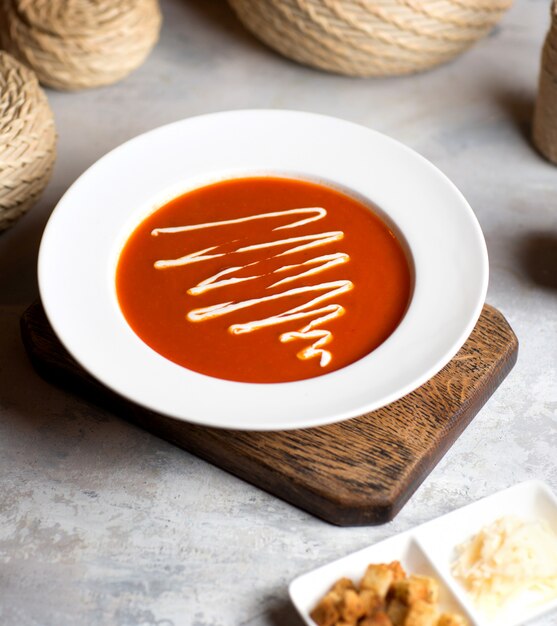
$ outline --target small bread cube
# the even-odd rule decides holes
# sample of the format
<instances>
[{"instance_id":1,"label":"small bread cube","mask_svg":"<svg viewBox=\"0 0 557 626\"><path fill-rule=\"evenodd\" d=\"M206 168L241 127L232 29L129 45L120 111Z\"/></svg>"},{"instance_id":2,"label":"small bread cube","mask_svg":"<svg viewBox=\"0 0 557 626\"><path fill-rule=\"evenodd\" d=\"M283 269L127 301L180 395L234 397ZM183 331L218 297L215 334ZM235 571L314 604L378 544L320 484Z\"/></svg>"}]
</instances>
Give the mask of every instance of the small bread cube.
<instances>
[{"instance_id":1,"label":"small bread cube","mask_svg":"<svg viewBox=\"0 0 557 626\"><path fill-rule=\"evenodd\" d=\"M436 626L469 626L468 621L462 616L455 614L449 613L445 613L440 616Z\"/></svg>"},{"instance_id":2,"label":"small bread cube","mask_svg":"<svg viewBox=\"0 0 557 626\"><path fill-rule=\"evenodd\" d=\"M367 617L358 623L358 626L394 626L387 614L382 611L378 611L375 615L371 617Z\"/></svg>"},{"instance_id":3,"label":"small bread cube","mask_svg":"<svg viewBox=\"0 0 557 626\"><path fill-rule=\"evenodd\" d=\"M385 607L385 603L383 599L374 591L368 589L364 589L359 594L361 599L364 611L364 616L371 617L376 614L379 610L383 610Z\"/></svg>"},{"instance_id":4,"label":"small bread cube","mask_svg":"<svg viewBox=\"0 0 557 626\"><path fill-rule=\"evenodd\" d=\"M310 614L310 616L315 623L319 626L335 626L340 617L340 614L337 608L337 599L335 593L329 593L322 598L322 599L313 610Z\"/></svg>"},{"instance_id":5,"label":"small bread cube","mask_svg":"<svg viewBox=\"0 0 557 626\"><path fill-rule=\"evenodd\" d=\"M436 626L437 624L439 614L436 606L422 600L417 600L416 602L412 603L409 609L404 622L403 621L403 626Z\"/></svg>"},{"instance_id":6,"label":"small bread cube","mask_svg":"<svg viewBox=\"0 0 557 626\"><path fill-rule=\"evenodd\" d=\"M360 583L360 590L369 590L375 592L380 598L384 599L394 578L394 573L387 564L371 564L368 567Z\"/></svg>"},{"instance_id":7,"label":"small bread cube","mask_svg":"<svg viewBox=\"0 0 557 626\"><path fill-rule=\"evenodd\" d=\"M356 623L359 618L365 615L365 609L362 600L356 591L352 589L347 589L343 594L340 601L337 605L342 620L351 624Z\"/></svg>"},{"instance_id":8,"label":"small bread cube","mask_svg":"<svg viewBox=\"0 0 557 626\"><path fill-rule=\"evenodd\" d=\"M397 582L406 578L406 573L404 569L399 561L393 561L388 565L389 569L393 572L393 582Z\"/></svg>"},{"instance_id":9,"label":"small bread cube","mask_svg":"<svg viewBox=\"0 0 557 626\"><path fill-rule=\"evenodd\" d=\"M355 586L352 580L346 577L344 577L335 582L333 586L330 591L338 594L340 599L344 593L347 589L355 590Z\"/></svg>"},{"instance_id":10,"label":"small bread cube","mask_svg":"<svg viewBox=\"0 0 557 626\"><path fill-rule=\"evenodd\" d=\"M406 616L408 612L408 607L398 599L394 598L388 603L387 610L387 614L393 625L394 626L404 626Z\"/></svg>"},{"instance_id":11,"label":"small bread cube","mask_svg":"<svg viewBox=\"0 0 557 626\"><path fill-rule=\"evenodd\" d=\"M438 583L432 578L424 576L416 576L412 575L407 579L396 582L393 586L393 595L409 607L419 600L434 604L438 601L439 590Z\"/></svg>"}]
</instances>

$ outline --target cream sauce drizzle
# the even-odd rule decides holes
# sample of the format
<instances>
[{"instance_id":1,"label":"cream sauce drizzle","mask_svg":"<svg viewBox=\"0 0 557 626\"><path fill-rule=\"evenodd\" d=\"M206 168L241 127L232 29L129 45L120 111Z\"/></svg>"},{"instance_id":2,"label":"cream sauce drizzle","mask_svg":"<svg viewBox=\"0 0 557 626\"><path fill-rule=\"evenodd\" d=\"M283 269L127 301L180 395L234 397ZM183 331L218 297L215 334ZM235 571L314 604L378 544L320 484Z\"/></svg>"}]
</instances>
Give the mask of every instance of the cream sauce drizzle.
<instances>
[{"instance_id":1,"label":"cream sauce drizzle","mask_svg":"<svg viewBox=\"0 0 557 626\"><path fill-rule=\"evenodd\" d=\"M302 319L313 318L304 327L297 331L285 332L280 335L280 341L284 343L296 340L309 340L313 342L296 355L301 359L319 358L322 368L332 361L332 353L324 348L333 338L332 332L318 327L330 320L340 317L345 311L343 305L324 302L355 288L351 280L338 280L305 286L293 287L279 293L237 302L231 301L191 310L187 315L187 319L193 322L202 322L265 302L276 301L303 294L310 294L310 299L303 304L269 317L240 324L232 324L228 330L234 334L248 333L266 327ZM343 231L331 231L259 243L237 248L230 252L218 252L222 244L208 247L174 259L156 261L154 267L161 270L193 264L228 255L288 245L287 249L269 258L276 259L310 249L321 247L342 240L344 236ZM152 236L180 233L291 215L309 215L304 218L273 228L271 232L299 227L321 219L328 213L321 207L307 207L259 214L242 218L175 227L157 228L150 232ZM278 267L270 274L278 274L300 268L300 272L278 280L266 288L270 289L297 281L303 278L317 275L331 268L348 262L350 258L346 253L338 252L314 257L303 262ZM202 281L188 290L188 294L196 296L226 286L261 278L266 274L256 274L238 277L233 275L249 267L255 268L263 261L256 261L242 265L231 266Z\"/></svg>"}]
</instances>

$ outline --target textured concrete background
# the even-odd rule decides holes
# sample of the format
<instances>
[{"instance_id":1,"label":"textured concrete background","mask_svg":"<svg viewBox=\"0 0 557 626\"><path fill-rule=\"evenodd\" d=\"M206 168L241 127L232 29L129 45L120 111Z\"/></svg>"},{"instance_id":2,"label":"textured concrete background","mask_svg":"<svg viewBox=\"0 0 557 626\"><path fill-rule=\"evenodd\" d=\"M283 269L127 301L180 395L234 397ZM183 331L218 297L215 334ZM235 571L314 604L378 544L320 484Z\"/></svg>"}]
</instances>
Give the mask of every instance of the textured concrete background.
<instances>
[{"instance_id":1,"label":"textured concrete background","mask_svg":"<svg viewBox=\"0 0 557 626\"><path fill-rule=\"evenodd\" d=\"M243 30L223 1L211 0L167 0L162 2L165 20L160 44L142 68L114 87L72 94L49 92L60 135L59 152L54 178L39 204L0 241L0 624L23 626L172 626L301 626L287 598L287 583L300 573L525 479L540 478L557 491L557 170L531 150L528 134L542 42L548 22L549 0L519 0L492 35L450 65L422 75L402 79L356 80L333 76L297 66L262 46ZM187 116L224 109L249 107L295 108L339 116L386 132L424 154L454 180L474 207L486 235L492 266L488 301L503 310L521 340L520 363L395 520L380 528L334 528L103 412L44 383L29 367L18 337L18 316L37 293L35 266L39 238L52 208L70 183L102 154L138 133ZM536 626L557 625L557 614L535 621Z\"/></svg>"}]
</instances>

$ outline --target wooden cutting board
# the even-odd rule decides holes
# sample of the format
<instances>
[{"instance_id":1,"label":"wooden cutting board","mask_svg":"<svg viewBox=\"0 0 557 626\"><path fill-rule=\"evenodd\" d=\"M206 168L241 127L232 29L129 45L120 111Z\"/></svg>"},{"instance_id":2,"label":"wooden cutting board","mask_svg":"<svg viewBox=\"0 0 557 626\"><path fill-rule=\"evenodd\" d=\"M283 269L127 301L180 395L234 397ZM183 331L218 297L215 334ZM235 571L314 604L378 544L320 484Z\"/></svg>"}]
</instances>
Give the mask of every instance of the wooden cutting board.
<instances>
[{"instance_id":1,"label":"wooden cutting board","mask_svg":"<svg viewBox=\"0 0 557 626\"><path fill-rule=\"evenodd\" d=\"M304 430L273 432L247 432L209 428L185 423L160 415L136 405L107 389L83 370L63 348L49 325L40 303L34 303L22 316L21 327L24 344L34 366L43 377L102 406L109 408L122 417L269 492L329 522L340 525L382 524L393 518L470 422L515 364L518 351L518 341L503 315L487 304L472 334L453 360L436 376L414 392L387 407L338 424Z\"/></svg>"}]
</instances>

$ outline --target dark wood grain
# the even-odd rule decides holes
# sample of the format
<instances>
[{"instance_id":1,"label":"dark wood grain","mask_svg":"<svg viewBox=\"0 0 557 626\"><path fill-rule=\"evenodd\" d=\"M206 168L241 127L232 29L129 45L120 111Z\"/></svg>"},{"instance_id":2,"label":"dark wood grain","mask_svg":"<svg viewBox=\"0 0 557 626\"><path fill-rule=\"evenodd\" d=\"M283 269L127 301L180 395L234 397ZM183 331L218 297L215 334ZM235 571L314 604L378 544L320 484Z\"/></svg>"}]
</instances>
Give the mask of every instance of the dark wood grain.
<instances>
[{"instance_id":1,"label":"dark wood grain","mask_svg":"<svg viewBox=\"0 0 557 626\"><path fill-rule=\"evenodd\" d=\"M381 524L393 518L470 422L512 368L517 358L518 340L501 313L489 305L485 306L479 321L467 342L450 363L430 381L404 398L384 408L338 424L304 430L273 432L247 432L209 428L188 424L162 416L131 403L105 388L82 369L63 348L50 327L40 303L35 303L24 313L21 323L23 341L34 366L43 377L110 409L124 418L210 462L325 520L338 525Z\"/></svg>"}]
</instances>

